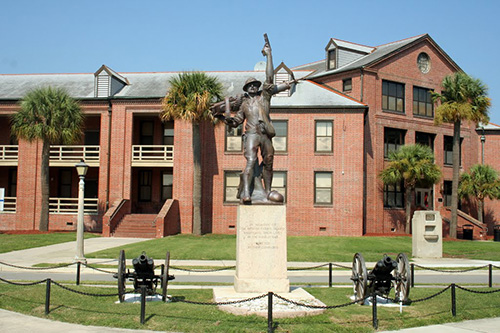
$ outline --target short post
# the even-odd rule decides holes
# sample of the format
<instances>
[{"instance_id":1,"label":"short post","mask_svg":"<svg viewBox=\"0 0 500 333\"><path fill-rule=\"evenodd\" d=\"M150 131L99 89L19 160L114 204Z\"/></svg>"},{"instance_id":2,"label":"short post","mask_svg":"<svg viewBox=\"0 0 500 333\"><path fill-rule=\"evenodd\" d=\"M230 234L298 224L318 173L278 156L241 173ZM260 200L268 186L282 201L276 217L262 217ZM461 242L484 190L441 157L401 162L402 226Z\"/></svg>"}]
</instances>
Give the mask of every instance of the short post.
<instances>
[{"instance_id":1,"label":"short post","mask_svg":"<svg viewBox=\"0 0 500 333\"><path fill-rule=\"evenodd\" d=\"M273 304L273 292L268 292L268 333L272 333L273 331L273 308L272 310Z\"/></svg>"},{"instance_id":2,"label":"short post","mask_svg":"<svg viewBox=\"0 0 500 333\"><path fill-rule=\"evenodd\" d=\"M76 285L79 285L80 283L80 277L81 263L79 260L77 263L76 280Z\"/></svg>"},{"instance_id":3,"label":"short post","mask_svg":"<svg viewBox=\"0 0 500 333\"><path fill-rule=\"evenodd\" d=\"M146 300L146 286L141 286L141 304L140 323L143 324L144 324L145 320L145 316Z\"/></svg>"},{"instance_id":4,"label":"short post","mask_svg":"<svg viewBox=\"0 0 500 333\"><path fill-rule=\"evenodd\" d=\"M374 329L377 330L378 328L377 308L377 297L376 292L373 292L372 295L372 324Z\"/></svg>"},{"instance_id":5,"label":"short post","mask_svg":"<svg viewBox=\"0 0 500 333\"><path fill-rule=\"evenodd\" d=\"M413 289L414 285L414 263L411 263L410 268L411 266L411 286Z\"/></svg>"},{"instance_id":6,"label":"short post","mask_svg":"<svg viewBox=\"0 0 500 333\"><path fill-rule=\"evenodd\" d=\"M452 309L452 314L455 318L456 314L456 290L455 285L453 282L451 285L451 294Z\"/></svg>"},{"instance_id":7,"label":"short post","mask_svg":"<svg viewBox=\"0 0 500 333\"><path fill-rule=\"evenodd\" d=\"M493 265L491 264L489 264L489 288L492 288L492 271Z\"/></svg>"},{"instance_id":8,"label":"short post","mask_svg":"<svg viewBox=\"0 0 500 333\"><path fill-rule=\"evenodd\" d=\"M51 284L51 280L49 277L46 281L46 291L45 308L45 315L48 315L50 310L50 300Z\"/></svg>"},{"instance_id":9,"label":"short post","mask_svg":"<svg viewBox=\"0 0 500 333\"><path fill-rule=\"evenodd\" d=\"M331 289L333 280L332 269L332 263L329 263L329 286Z\"/></svg>"}]
</instances>

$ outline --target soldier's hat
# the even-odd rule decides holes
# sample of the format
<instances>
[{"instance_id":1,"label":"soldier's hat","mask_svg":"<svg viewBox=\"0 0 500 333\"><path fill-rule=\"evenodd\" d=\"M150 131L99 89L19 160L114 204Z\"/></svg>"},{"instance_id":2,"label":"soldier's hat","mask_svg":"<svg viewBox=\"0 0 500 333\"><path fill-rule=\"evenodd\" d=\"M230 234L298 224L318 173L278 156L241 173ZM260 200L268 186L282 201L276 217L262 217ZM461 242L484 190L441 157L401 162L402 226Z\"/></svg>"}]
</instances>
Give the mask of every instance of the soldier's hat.
<instances>
[{"instance_id":1,"label":"soldier's hat","mask_svg":"<svg viewBox=\"0 0 500 333\"><path fill-rule=\"evenodd\" d=\"M260 87L262 83L258 80L254 78L248 78L246 81L244 87L243 85L243 90L246 91L247 91L249 85L253 83L257 84L258 86L259 87Z\"/></svg>"}]
</instances>

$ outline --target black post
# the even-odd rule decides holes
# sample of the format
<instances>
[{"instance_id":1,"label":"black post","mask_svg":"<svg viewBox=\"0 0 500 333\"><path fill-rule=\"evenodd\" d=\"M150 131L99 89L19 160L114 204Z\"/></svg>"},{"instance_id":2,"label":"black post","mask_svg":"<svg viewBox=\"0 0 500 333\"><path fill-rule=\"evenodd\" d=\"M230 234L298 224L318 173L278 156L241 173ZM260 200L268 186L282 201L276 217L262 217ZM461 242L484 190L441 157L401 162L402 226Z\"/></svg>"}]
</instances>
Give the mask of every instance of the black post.
<instances>
[{"instance_id":1,"label":"black post","mask_svg":"<svg viewBox=\"0 0 500 333\"><path fill-rule=\"evenodd\" d=\"M492 288L492 264L489 264L489 288Z\"/></svg>"},{"instance_id":2,"label":"black post","mask_svg":"<svg viewBox=\"0 0 500 333\"><path fill-rule=\"evenodd\" d=\"M414 285L414 263L411 263L411 286L413 289Z\"/></svg>"},{"instance_id":3,"label":"black post","mask_svg":"<svg viewBox=\"0 0 500 333\"><path fill-rule=\"evenodd\" d=\"M329 263L329 286L331 289L332 285L333 278L332 273L332 263Z\"/></svg>"},{"instance_id":4,"label":"black post","mask_svg":"<svg viewBox=\"0 0 500 333\"><path fill-rule=\"evenodd\" d=\"M77 266L76 279L76 285L79 285L80 283L80 274L81 266L81 262L77 262Z\"/></svg>"},{"instance_id":5,"label":"black post","mask_svg":"<svg viewBox=\"0 0 500 333\"><path fill-rule=\"evenodd\" d=\"M451 294L452 310L452 314L455 318L456 314L456 292L455 285L453 282L451 285Z\"/></svg>"},{"instance_id":6,"label":"black post","mask_svg":"<svg viewBox=\"0 0 500 333\"><path fill-rule=\"evenodd\" d=\"M273 304L273 292L268 292L268 333L272 333L273 331L273 308L272 310Z\"/></svg>"},{"instance_id":7,"label":"black post","mask_svg":"<svg viewBox=\"0 0 500 333\"><path fill-rule=\"evenodd\" d=\"M377 310L377 296L375 292L373 292L372 295L372 321L373 327L376 331L378 329L378 325Z\"/></svg>"},{"instance_id":8,"label":"black post","mask_svg":"<svg viewBox=\"0 0 500 333\"><path fill-rule=\"evenodd\" d=\"M145 316L146 300L146 286L141 286L141 304L140 323L143 324L144 324L145 320Z\"/></svg>"},{"instance_id":9,"label":"black post","mask_svg":"<svg viewBox=\"0 0 500 333\"><path fill-rule=\"evenodd\" d=\"M48 315L50 310L50 300L51 284L51 280L50 278L46 280L46 292L45 309L45 315Z\"/></svg>"}]
</instances>

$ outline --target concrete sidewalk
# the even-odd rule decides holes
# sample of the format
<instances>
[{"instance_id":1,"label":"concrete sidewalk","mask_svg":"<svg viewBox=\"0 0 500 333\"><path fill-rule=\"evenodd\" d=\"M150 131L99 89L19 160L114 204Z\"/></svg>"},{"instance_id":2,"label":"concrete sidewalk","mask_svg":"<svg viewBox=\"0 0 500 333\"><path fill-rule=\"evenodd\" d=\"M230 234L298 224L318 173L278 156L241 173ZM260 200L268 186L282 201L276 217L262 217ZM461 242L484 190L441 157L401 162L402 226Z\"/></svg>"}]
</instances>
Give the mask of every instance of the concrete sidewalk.
<instances>
[{"instance_id":1,"label":"concrete sidewalk","mask_svg":"<svg viewBox=\"0 0 500 333\"><path fill-rule=\"evenodd\" d=\"M42 318L34 317L8 311L0 309L0 332L36 332L40 333L53 332L152 332L145 330L132 330L91 326L85 326L54 321ZM74 261L76 250L76 241L42 247L0 254L0 261L11 264L22 266L31 266L38 263L69 263ZM494 318L437 325L400 330L399 332L498 332L500 325L500 317ZM429 267L448 267L452 268L481 266L489 264L500 266L500 261L493 261L458 259L443 258L426 260L418 259L411 261L419 265ZM100 237L85 240L85 252L88 253L110 248L122 246L143 241L149 239L111 238ZM170 265L179 266L235 266L235 260L172 260ZM324 262L289 262L288 267L310 267L325 264ZM88 259L88 263L116 263L117 259ZM351 263L338 262L337 264L350 267ZM375 263L367 263L367 267L371 267ZM5 265L2 269L6 269Z\"/></svg>"}]
</instances>

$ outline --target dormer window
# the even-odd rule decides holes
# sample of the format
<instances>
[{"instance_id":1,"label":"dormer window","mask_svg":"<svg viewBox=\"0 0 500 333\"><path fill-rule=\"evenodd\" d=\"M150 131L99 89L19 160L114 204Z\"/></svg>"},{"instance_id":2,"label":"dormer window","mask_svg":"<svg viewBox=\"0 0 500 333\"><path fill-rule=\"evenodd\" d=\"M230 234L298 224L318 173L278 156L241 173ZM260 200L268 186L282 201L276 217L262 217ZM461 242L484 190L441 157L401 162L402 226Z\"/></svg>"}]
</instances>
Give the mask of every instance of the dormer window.
<instances>
[{"instance_id":1,"label":"dormer window","mask_svg":"<svg viewBox=\"0 0 500 333\"><path fill-rule=\"evenodd\" d=\"M112 70L107 66L103 65L98 71L94 73L95 78L94 83L94 97L108 97L113 96L119 92L127 85L129 84L128 80L124 77Z\"/></svg>"},{"instance_id":2,"label":"dormer window","mask_svg":"<svg viewBox=\"0 0 500 333\"><path fill-rule=\"evenodd\" d=\"M277 85L281 83L291 81L292 79L292 72L283 62L275 69L274 74L274 83ZM284 97L289 97L291 94L291 89L287 89L287 90L279 92L279 93L275 95L273 96Z\"/></svg>"},{"instance_id":3,"label":"dormer window","mask_svg":"<svg viewBox=\"0 0 500 333\"><path fill-rule=\"evenodd\" d=\"M328 51L328 57L327 62L328 70L331 70L336 68L336 49L333 49Z\"/></svg>"}]
</instances>

